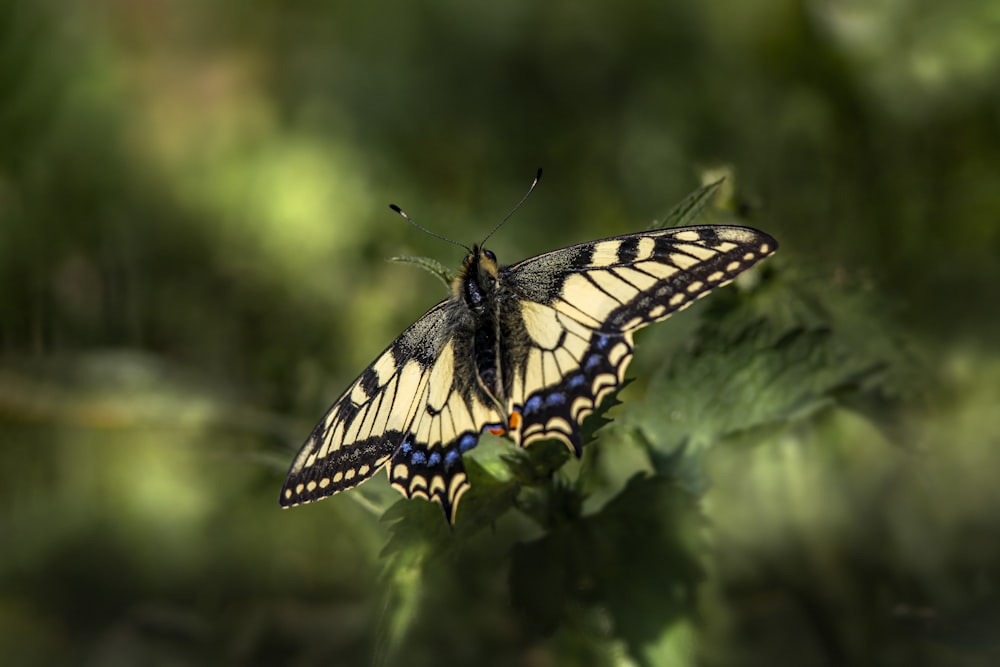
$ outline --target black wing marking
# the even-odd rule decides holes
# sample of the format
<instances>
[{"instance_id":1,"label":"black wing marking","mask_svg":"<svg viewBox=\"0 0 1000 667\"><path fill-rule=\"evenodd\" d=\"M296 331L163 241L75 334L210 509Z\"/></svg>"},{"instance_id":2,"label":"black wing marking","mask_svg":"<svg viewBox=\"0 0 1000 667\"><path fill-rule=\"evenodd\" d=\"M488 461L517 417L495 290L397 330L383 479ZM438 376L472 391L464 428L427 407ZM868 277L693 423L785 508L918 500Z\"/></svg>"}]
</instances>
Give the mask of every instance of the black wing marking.
<instances>
[{"instance_id":1,"label":"black wing marking","mask_svg":"<svg viewBox=\"0 0 1000 667\"><path fill-rule=\"evenodd\" d=\"M579 424L623 379L634 350L633 335L636 330L681 310L773 253L778 246L771 236L750 228L725 226L697 226L626 235L577 245L531 258L508 268L503 279L521 299L520 309L530 348L514 372L508 410L520 414L520 429L511 433L524 446L537 439L554 438L562 440L578 455L582 452Z\"/></svg>"}]
</instances>

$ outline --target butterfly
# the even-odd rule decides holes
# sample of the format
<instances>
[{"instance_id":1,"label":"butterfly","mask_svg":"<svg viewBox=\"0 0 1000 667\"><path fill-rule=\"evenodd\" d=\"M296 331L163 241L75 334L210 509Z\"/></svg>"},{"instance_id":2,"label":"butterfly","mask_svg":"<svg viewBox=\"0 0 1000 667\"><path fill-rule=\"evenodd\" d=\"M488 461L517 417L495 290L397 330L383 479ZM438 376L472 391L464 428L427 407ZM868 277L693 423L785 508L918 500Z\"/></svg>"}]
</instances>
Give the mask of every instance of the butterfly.
<instances>
[{"instance_id":1,"label":"butterfly","mask_svg":"<svg viewBox=\"0 0 1000 667\"><path fill-rule=\"evenodd\" d=\"M772 254L778 245L770 235L744 226L698 225L634 233L572 245L505 266L481 243L470 248L451 284L450 295L411 325L344 391L309 435L291 466L278 500L284 508L315 501L356 486L385 467L391 485L407 498L425 498L439 503L449 523L454 523L460 499L470 486L461 457L475 447L483 433L506 436L522 447L543 439L558 439L578 456L582 454L581 422L622 382L634 350L633 335L640 328L667 318Z\"/></svg>"}]
</instances>

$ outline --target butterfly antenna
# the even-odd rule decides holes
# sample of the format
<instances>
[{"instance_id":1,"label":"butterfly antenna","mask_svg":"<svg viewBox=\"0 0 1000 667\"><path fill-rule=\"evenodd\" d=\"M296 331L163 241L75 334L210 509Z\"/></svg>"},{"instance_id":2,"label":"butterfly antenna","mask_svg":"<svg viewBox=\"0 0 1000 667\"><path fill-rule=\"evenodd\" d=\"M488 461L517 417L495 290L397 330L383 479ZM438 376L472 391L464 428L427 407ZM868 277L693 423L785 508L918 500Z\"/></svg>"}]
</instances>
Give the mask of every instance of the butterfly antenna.
<instances>
[{"instance_id":1,"label":"butterfly antenna","mask_svg":"<svg viewBox=\"0 0 1000 667\"><path fill-rule=\"evenodd\" d=\"M542 173L542 169L538 168L536 175L528 190L518 203L514 207L486 236L483 240L480 245L481 246L509 219L514 215L525 202L540 180Z\"/></svg>"},{"instance_id":2,"label":"butterfly antenna","mask_svg":"<svg viewBox=\"0 0 1000 667\"><path fill-rule=\"evenodd\" d=\"M428 229L416 222L404 211L398 206L390 203L389 208L420 230L434 237L459 246L465 249L466 251L471 252L471 249L463 244Z\"/></svg>"}]
</instances>

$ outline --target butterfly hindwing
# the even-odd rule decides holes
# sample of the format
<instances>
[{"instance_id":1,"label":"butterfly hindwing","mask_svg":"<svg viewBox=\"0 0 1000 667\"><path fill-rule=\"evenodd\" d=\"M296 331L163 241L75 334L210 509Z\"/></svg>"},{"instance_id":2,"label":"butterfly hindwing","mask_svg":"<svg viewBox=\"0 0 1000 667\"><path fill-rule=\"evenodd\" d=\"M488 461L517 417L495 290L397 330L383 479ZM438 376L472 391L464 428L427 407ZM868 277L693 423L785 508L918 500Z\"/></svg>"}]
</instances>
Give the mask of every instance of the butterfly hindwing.
<instances>
[{"instance_id":1,"label":"butterfly hindwing","mask_svg":"<svg viewBox=\"0 0 1000 667\"><path fill-rule=\"evenodd\" d=\"M512 412L520 415L520 429L511 433L522 447L537 439L554 438L562 440L579 456L582 452L581 423L624 378L625 369L632 355L631 333L606 333L592 329L572 317L549 306L523 300L521 308L525 330L530 341L522 362L514 371L510 399Z\"/></svg>"},{"instance_id":2,"label":"butterfly hindwing","mask_svg":"<svg viewBox=\"0 0 1000 667\"><path fill-rule=\"evenodd\" d=\"M633 332L644 326L664 319L716 288L732 281L738 274L774 252L776 245L770 236L746 227L700 226L625 235L553 251L509 267L505 278L521 299L520 314L529 343L512 381L510 411L520 414L519 442L523 446L537 439L556 438L566 442L578 456L581 452L580 424L621 381L633 353Z\"/></svg>"},{"instance_id":3,"label":"butterfly hindwing","mask_svg":"<svg viewBox=\"0 0 1000 667\"><path fill-rule=\"evenodd\" d=\"M414 419L391 459L389 478L392 486L408 498L418 497L430 499L440 504L449 521L453 522L461 496L470 487L462 461L462 455L476 446L483 430L503 431L497 408L483 401L477 392L472 390L470 381L474 373L468 358L462 355L460 336L454 336L443 347L429 374L426 391L427 397L421 409L417 410Z\"/></svg>"}]
</instances>

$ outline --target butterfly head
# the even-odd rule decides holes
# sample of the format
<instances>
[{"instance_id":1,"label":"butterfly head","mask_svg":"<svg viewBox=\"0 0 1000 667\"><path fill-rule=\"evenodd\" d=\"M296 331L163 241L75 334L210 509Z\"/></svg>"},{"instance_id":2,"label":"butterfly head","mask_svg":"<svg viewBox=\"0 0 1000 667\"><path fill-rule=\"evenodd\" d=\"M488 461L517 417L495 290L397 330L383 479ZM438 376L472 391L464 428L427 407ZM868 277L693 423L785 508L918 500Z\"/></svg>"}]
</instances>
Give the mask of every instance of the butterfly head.
<instances>
[{"instance_id":1,"label":"butterfly head","mask_svg":"<svg viewBox=\"0 0 1000 667\"><path fill-rule=\"evenodd\" d=\"M455 279L453 290L455 296L465 302L472 312L478 316L485 314L488 303L492 302L495 295L499 272L499 267L496 256L493 252L475 244L463 261L462 267Z\"/></svg>"}]
</instances>

